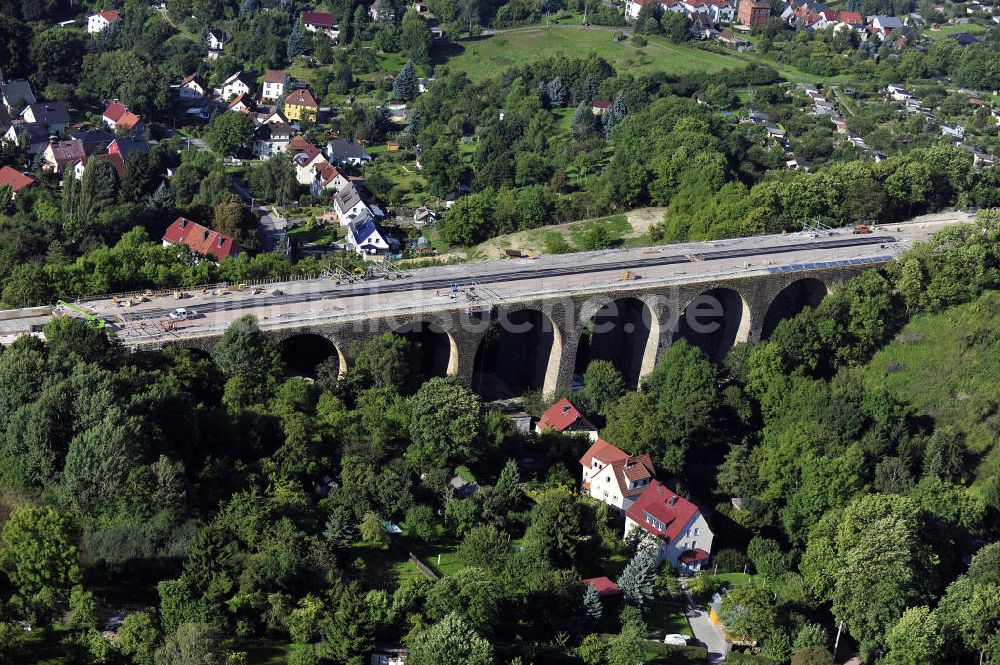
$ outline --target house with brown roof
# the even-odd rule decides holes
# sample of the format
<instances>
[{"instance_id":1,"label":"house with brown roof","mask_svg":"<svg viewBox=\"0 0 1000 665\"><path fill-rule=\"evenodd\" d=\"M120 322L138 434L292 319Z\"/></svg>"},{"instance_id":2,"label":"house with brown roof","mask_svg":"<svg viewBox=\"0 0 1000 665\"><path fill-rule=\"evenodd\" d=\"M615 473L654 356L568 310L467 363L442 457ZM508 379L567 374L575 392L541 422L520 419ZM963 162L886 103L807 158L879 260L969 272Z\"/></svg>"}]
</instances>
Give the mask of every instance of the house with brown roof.
<instances>
[{"instance_id":1,"label":"house with brown roof","mask_svg":"<svg viewBox=\"0 0 1000 665\"><path fill-rule=\"evenodd\" d=\"M339 26L335 23L333 15L327 12L304 11L301 16L303 26L309 32L313 33L322 32L328 36L328 38L335 41L339 38Z\"/></svg>"},{"instance_id":2,"label":"house with brown roof","mask_svg":"<svg viewBox=\"0 0 1000 665\"><path fill-rule=\"evenodd\" d=\"M11 188L14 199L19 192L29 188L34 185L36 181L32 178L19 172L15 169L9 166L4 166L0 168L0 187L6 186Z\"/></svg>"},{"instance_id":3,"label":"house with brown roof","mask_svg":"<svg viewBox=\"0 0 1000 665\"><path fill-rule=\"evenodd\" d=\"M266 70L264 76L262 94L262 100L273 101L277 101L284 93L289 82L289 77L284 70Z\"/></svg>"},{"instance_id":4,"label":"house with brown roof","mask_svg":"<svg viewBox=\"0 0 1000 665\"><path fill-rule=\"evenodd\" d=\"M43 169L56 173L60 173L68 166L86 157L84 146L81 140L64 140L62 141L53 141L48 144L42 153L44 161Z\"/></svg>"},{"instance_id":5,"label":"house with brown roof","mask_svg":"<svg viewBox=\"0 0 1000 665\"><path fill-rule=\"evenodd\" d=\"M701 570L709 559L714 536L705 518L694 503L672 491L657 480L652 480L626 511L625 530L626 539L634 529L641 529L647 542L655 548L657 563L665 562L680 572L692 573Z\"/></svg>"},{"instance_id":6,"label":"house with brown roof","mask_svg":"<svg viewBox=\"0 0 1000 665\"><path fill-rule=\"evenodd\" d=\"M564 397L543 412L535 426L535 431L540 433L548 429L563 433L571 434L576 433L586 434L591 441L596 441L598 437L597 427L582 414L568 399Z\"/></svg>"},{"instance_id":7,"label":"house with brown roof","mask_svg":"<svg viewBox=\"0 0 1000 665\"><path fill-rule=\"evenodd\" d=\"M284 112L287 118L291 121L310 121L315 120L319 109L319 105L316 99L308 89L301 88L293 91L285 97Z\"/></svg>"},{"instance_id":8,"label":"house with brown roof","mask_svg":"<svg viewBox=\"0 0 1000 665\"><path fill-rule=\"evenodd\" d=\"M655 470L649 454L633 456L626 453L607 441L598 438L579 460L582 467L582 494L588 495L609 505L621 512L626 511L655 477Z\"/></svg>"},{"instance_id":9,"label":"house with brown roof","mask_svg":"<svg viewBox=\"0 0 1000 665\"><path fill-rule=\"evenodd\" d=\"M179 216L167 229L162 238L163 247L179 244L186 244L194 254L212 257L217 263L229 258L238 258L240 251L239 243L234 238L210 229L200 224Z\"/></svg>"},{"instance_id":10,"label":"house with brown roof","mask_svg":"<svg viewBox=\"0 0 1000 665\"><path fill-rule=\"evenodd\" d=\"M206 80L197 74L194 74L184 79L181 83L178 92L179 98L187 100L200 100L207 96L211 90Z\"/></svg>"}]
</instances>

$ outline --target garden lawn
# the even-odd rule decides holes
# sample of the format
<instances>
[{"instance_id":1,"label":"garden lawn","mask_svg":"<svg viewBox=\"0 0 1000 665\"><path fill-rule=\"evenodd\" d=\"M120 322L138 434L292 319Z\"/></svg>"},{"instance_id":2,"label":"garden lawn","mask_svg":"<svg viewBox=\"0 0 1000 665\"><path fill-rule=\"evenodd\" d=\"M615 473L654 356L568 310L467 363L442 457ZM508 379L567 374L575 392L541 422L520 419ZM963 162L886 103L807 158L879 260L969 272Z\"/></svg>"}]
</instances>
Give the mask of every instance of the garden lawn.
<instances>
[{"instance_id":1,"label":"garden lawn","mask_svg":"<svg viewBox=\"0 0 1000 665\"><path fill-rule=\"evenodd\" d=\"M294 647L290 644L274 640L261 639L244 642L235 642L227 647L231 651L247 653L247 665L284 665L288 662L289 654Z\"/></svg>"},{"instance_id":2,"label":"garden lawn","mask_svg":"<svg viewBox=\"0 0 1000 665\"><path fill-rule=\"evenodd\" d=\"M648 611L645 616L648 628L647 637L652 640L662 641L666 634L683 634L693 638L693 633L686 617L682 606L677 604L663 601L656 601Z\"/></svg>"},{"instance_id":3,"label":"garden lawn","mask_svg":"<svg viewBox=\"0 0 1000 665\"><path fill-rule=\"evenodd\" d=\"M443 576L453 575L460 570L465 567L465 563L458 557L457 550L459 545L458 541L444 540L439 540L428 543L412 543L409 548L418 558L435 572ZM442 557L438 563L438 555Z\"/></svg>"},{"instance_id":4,"label":"garden lawn","mask_svg":"<svg viewBox=\"0 0 1000 665\"><path fill-rule=\"evenodd\" d=\"M986 32L986 28L980 24L971 22L964 25L944 25L938 30L932 30L928 29L922 33L933 40L945 38L950 35L963 32L967 32L974 35L978 35Z\"/></svg>"},{"instance_id":5,"label":"garden lawn","mask_svg":"<svg viewBox=\"0 0 1000 665\"><path fill-rule=\"evenodd\" d=\"M709 52L688 46L672 44L666 40L651 38L645 47L639 48L629 41L615 42L611 39L621 28L593 26L585 28L573 25L558 25L547 27L532 27L508 31L488 38L458 42L452 47L455 54L446 59L449 68L454 71L465 71L472 80L481 81L497 75L504 69L538 60L560 53L572 58L581 58L594 53L606 59L620 71L660 71L677 75L699 72L713 72L728 68L742 68L746 63L733 56Z\"/></svg>"}]
</instances>

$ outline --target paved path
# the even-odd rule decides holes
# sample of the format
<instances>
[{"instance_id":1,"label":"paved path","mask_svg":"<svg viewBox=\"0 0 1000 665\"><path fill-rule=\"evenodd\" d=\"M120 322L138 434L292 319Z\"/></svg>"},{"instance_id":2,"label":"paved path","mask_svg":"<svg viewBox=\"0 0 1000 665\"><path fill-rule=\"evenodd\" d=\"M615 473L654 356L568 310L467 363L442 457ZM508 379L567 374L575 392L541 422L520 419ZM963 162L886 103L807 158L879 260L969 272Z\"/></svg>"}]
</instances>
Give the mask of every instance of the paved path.
<instances>
[{"instance_id":1,"label":"paved path","mask_svg":"<svg viewBox=\"0 0 1000 665\"><path fill-rule=\"evenodd\" d=\"M688 605L686 615L694 635L700 646L708 650L709 664L721 663L725 661L729 648L723 636L722 630L710 621L708 609L698 605L686 588L683 578L681 582L685 589L685 594Z\"/></svg>"}]
</instances>

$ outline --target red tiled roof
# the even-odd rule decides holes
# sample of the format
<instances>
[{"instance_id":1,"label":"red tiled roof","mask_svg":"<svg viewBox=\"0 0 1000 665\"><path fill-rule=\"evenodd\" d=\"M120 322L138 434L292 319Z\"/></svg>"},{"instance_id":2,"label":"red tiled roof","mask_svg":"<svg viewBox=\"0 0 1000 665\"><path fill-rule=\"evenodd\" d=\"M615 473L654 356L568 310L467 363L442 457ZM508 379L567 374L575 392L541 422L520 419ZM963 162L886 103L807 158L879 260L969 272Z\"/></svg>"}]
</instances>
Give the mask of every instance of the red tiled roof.
<instances>
[{"instance_id":1,"label":"red tiled roof","mask_svg":"<svg viewBox=\"0 0 1000 665\"><path fill-rule=\"evenodd\" d=\"M134 128L141 120L137 115L129 111L126 105L117 100L113 100L108 105L103 114L103 116L116 125L130 129Z\"/></svg>"},{"instance_id":2,"label":"red tiled roof","mask_svg":"<svg viewBox=\"0 0 1000 665\"><path fill-rule=\"evenodd\" d=\"M594 99L592 102L592 108L610 108L612 102L608 100L600 99Z\"/></svg>"},{"instance_id":3,"label":"red tiled roof","mask_svg":"<svg viewBox=\"0 0 1000 665\"><path fill-rule=\"evenodd\" d=\"M110 23L114 23L119 19L120 15L120 11L112 9L113 10L106 10L98 12L104 19Z\"/></svg>"},{"instance_id":4,"label":"red tiled roof","mask_svg":"<svg viewBox=\"0 0 1000 665\"><path fill-rule=\"evenodd\" d=\"M564 397L542 413L539 422L540 429L550 428L561 432L578 423L582 426L581 429L592 431L596 429L570 401Z\"/></svg>"},{"instance_id":5,"label":"red tiled roof","mask_svg":"<svg viewBox=\"0 0 1000 665\"><path fill-rule=\"evenodd\" d=\"M13 192L16 193L35 184L36 181L32 178L23 174L9 166L3 166L0 170L0 186L9 186Z\"/></svg>"},{"instance_id":6,"label":"red tiled roof","mask_svg":"<svg viewBox=\"0 0 1000 665\"><path fill-rule=\"evenodd\" d=\"M598 596L603 597L621 594L620 588L606 576L599 577L583 579L580 583L590 586L594 588Z\"/></svg>"},{"instance_id":7,"label":"red tiled roof","mask_svg":"<svg viewBox=\"0 0 1000 665\"><path fill-rule=\"evenodd\" d=\"M708 560L709 554L700 548L696 548L691 550L687 550L680 555L679 560L681 563L688 564L696 562Z\"/></svg>"},{"instance_id":8,"label":"red tiled roof","mask_svg":"<svg viewBox=\"0 0 1000 665\"><path fill-rule=\"evenodd\" d=\"M840 11L838 14L838 20L851 25L862 25L864 22L860 13L856 12Z\"/></svg>"},{"instance_id":9,"label":"red tiled roof","mask_svg":"<svg viewBox=\"0 0 1000 665\"><path fill-rule=\"evenodd\" d=\"M320 150L311 145L307 145L306 147L298 151L293 158L296 162L302 166L306 165L313 161L316 157L321 155ZM323 159L324 163L327 160Z\"/></svg>"},{"instance_id":10,"label":"red tiled roof","mask_svg":"<svg viewBox=\"0 0 1000 665\"><path fill-rule=\"evenodd\" d=\"M318 109L318 103L312 94L306 89L297 89L285 98L285 105L314 107Z\"/></svg>"},{"instance_id":11,"label":"red tiled roof","mask_svg":"<svg viewBox=\"0 0 1000 665\"><path fill-rule=\"evenodd\" d=\"M169 244L183 243L189 247L193 253L210 255L221 261L228 257L239 253L239 244L234 238L217 232L197 223L179 216L168 228L163 236L163 241Z\"/></svg>"},{"instance_id":12,"label":"red tiled roof","mask_svg":"<svg viewBox=\"0 0 1000 665\"><path fill-rule=\"evenodd\" d=\"M338 175L346 179L346 176L337 167L332 165L328 161L324 161L315 167L315 171L319 175L321 182L325 185L334 180Z\"/></svg>"},{"instance_id":13,"label":"red tiled roof","mask_svg":"<svg viewBox=\"0 0 1000 665\"><path fill-rule=\"evenodd\" d=\"M588 468L592 467L594 458L602 462L606 465L610 464L615 461L628 459L628 454L618 448L612 444L600 438L598 438L584 454L580 461L582 465Z\"/></svg>"},{"instance_id":14,"label":"red tiled roof","mask_svg":"<svg viewBox=\"0 0 1000 665\"><path fill-rule=\"evenodd\" d=\"M103 153L105 154L95 155L91 157L85 157L79 160L85 168L90 159L95 159L108 162L113 168L119 179L124 177L125 166L121 156L119 153Z\"/></svg>"},{"instance_id":15,"label":"red tiled roof","mask_svg":"<svg viewBox=\"0 0 1000 665\"><path fill-rule=\"evenodd\" d=\"M317 12L307 11L302 13L302 20L304 24L311 25L315 25L328 28L334 25L333 15L325 12Z\"/></svg>"},{"instance_id":16,"label":"red tiled roof","mask_svg":"<svg viewBox=\"0 0 1000 665\"><path fill-rule=\"evenodd\" d=\"M828 21L832 21L836 19L838 13L834 10L828 8L820 11L819 14Z\"/></svg>"},{"instance_id":17,"label":"red tiled roof","mask_svg":"<svg viewBox=\"0 0 1000 665\"><path fill-rule=\"evenodd\" d=\"M658 481L653 480L626 512L627 516L651 534L672 542L693 517L698 513L698 508L691 502L671 491ZM645 517L647 514L662 524L662 529L648 522Z\"/></svg>"},{"instance_id":18,"label":"red tiled roof","mask_svg":"<svg viewBox=\"0 0 1000 665\"><path fill-rule=\"evenodd\" d=\"M182 87L187 85L187 84L192 82L196 84L204 90L208 88L208 85L204 78L199 75L195 74L187 77L181 82Z\"/></svg>"}]
</instances>

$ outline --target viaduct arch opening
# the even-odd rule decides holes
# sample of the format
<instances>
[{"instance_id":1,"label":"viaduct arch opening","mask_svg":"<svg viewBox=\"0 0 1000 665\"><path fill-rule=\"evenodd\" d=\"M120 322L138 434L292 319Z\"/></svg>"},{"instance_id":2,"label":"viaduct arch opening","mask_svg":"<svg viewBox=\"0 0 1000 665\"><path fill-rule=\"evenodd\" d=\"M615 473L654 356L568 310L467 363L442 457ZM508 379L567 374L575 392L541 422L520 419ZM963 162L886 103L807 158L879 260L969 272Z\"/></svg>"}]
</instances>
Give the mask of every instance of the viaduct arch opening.
<instances>
[{"instance_id":1,"label":"viaduct arch opening","mask_svg":"<svg viewBox=\"0 0 1000 665\"><path fill-rule=\"evenodd\" d=\"M655 363L657 337L651 333L658 327L654 313L644 302L635 298L620 298L601 307L585 326L578 345L574 368L574 374L582 375L593 360L609 360L621 373L627 387L634 388L638 386L639 380Z\"/></svg>"},{"instance_id":2,"label":"viaduct arch opening","mask_svg":"<svg viewBox=\"0 0 1000 665\"><path fill-rule=\"evenodd\" d=\"M688 303L681 314L674 337L675 341L682 338L703 351L712 362L720 363L735 343L747 339L749 331L750 318L748 305L736 290L725 288L714 288L699 294Z\"/></svg>"},{"instance_id":3,"label":"viaduct arch opening","mask_svg":"<svg viewBox=\"0 0 1000 665\"><path fill-rule=\"evenodd\" d=\"M346 371L346 364L344 356L334 342L321 335L313 333L299 333L286 338L279 343L282 358L288 371L296 375L315 378L318 366L330 358L336 358L339 363L341 375Z\"/></svg>"},{"instance_id":4,"label":"viaduct arch opening","mask_svg":"<svg viewBox=\"0 0 1000 665\"><path fill-rule=\"evenodd\" d=\"M519 396L526 392L545 389L553 358L557 365L561 342L557 331L549 316L538 310L522 309L503 315L492 323L478 346L473 368L472 388L486 399L501 399Z\"/></svg>"},{"instance_id":5,"label":"viaduct arch opening","mask_svg":"<svg viewBox=\"0 0 1000 665\"><path fill-rule=\"evenodd\" d=\"M814 308L819 305L829 292L825 283L815 278L802 278L791 283L778 293L768 308L762 330L762 339L766 339L772 335L775 329L781 321L794 317L808 307Z\"/></svg>"},{"instance_id":6,"label":"viaduct arch opening","mask_svg":"<svg viewBox=\"0 0 1000 665\"><path fill-rule=\"evenodd\" d=\"M420 383L432 377L451 375L457 372L458 355L456 343L451 335L443 330L439 325L430 322L416 321L407 324L393 331L407 340L410 345L413 369L418 375Z\"/></svg>"}]
</instances>

